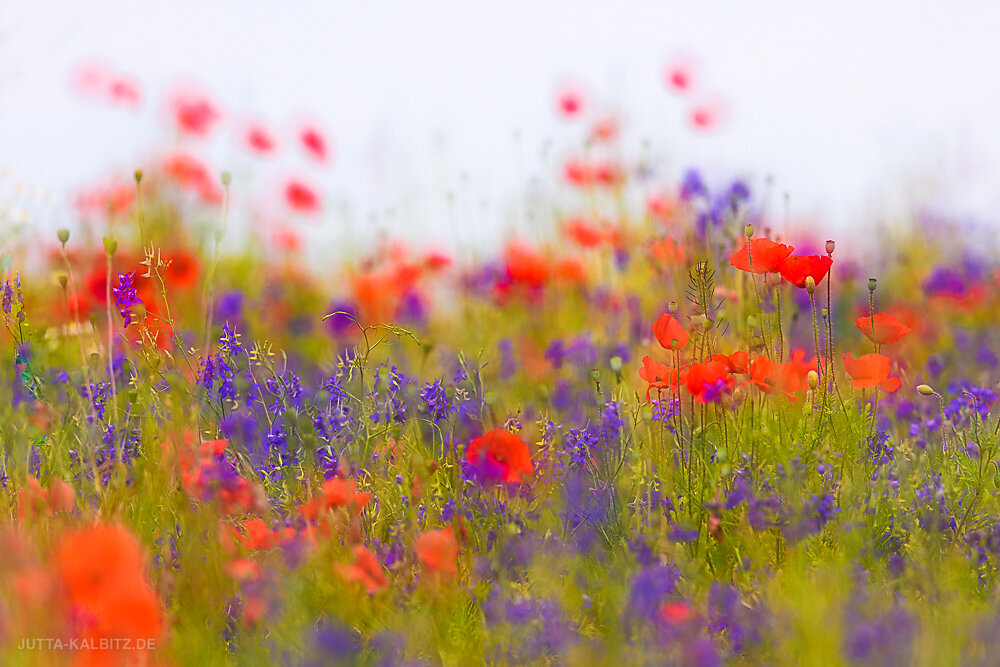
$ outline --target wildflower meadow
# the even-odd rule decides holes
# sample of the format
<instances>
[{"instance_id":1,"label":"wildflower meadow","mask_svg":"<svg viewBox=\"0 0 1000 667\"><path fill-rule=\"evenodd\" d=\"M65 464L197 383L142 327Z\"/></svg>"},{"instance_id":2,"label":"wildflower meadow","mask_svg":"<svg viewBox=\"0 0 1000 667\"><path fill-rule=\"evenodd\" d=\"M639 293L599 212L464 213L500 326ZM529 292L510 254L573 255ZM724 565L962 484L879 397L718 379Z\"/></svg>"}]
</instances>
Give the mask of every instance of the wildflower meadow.
<instances>
[{"instance_id":1,"label":"wildflower meadow","mask_svg":"<svg viewBox=\"0 0 1000 667\"><path fill-rule=\"evenodd\" d=\"M50 229L8 224L0 257L3 329L0 358L0 664L105 665L503 665L997 664L1000 641L1000 416L997 405L1000 256L993 233L919 210L889 224L835 230L790 216L762 178L709 176L694 163L670 177L619 147L622 120L569 89L545 105L579 132L557 147L531 225L477 250L381 235L336 248L312 232L330 210L330 198L309 174L337 160L333 134L314 122L284 132L261 121L236 128L206 91L184 90L169 97L162 132L175 140L79 191L73 223ZM223 127L233 131L241 159L252 165L278 151L294 152L305 166L276 185L281 224L252 221L246 204L265 184L200 155L198 141ZM90 95L125 108L144 99L137 81L106 73L83 81ZM692 107L684 131L708 132L725 120L724 108ZM687 71L675 67L663 83L680 96L692 85Z\"/></svg>"}]
</instances>

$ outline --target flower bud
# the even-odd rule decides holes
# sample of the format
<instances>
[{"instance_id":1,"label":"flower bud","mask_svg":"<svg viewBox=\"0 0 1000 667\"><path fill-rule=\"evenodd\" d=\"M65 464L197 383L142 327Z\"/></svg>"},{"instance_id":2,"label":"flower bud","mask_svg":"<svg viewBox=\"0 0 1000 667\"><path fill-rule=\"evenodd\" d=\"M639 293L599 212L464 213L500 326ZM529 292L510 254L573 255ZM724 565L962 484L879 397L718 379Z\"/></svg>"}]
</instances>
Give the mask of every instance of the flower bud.
<instances>
[{"instance_id":1,"label":"flower bud","mask_svg":"<svg viewBox=\"0 0 1000 667\"><path fill-rule=\"evenodd\" d=\"M228 171L223 171L220 177L221 183L225 186L229 186L231 182L231 173Z\"/></svg>"},{"instance_id":2,"label":"flower bud","mask_svg":"<svg viewBox=\"0 0 1000 667\"><path fill-rule=\"evenodd\" d=\"M109 237L104 237L103 240L104 247L107 255L111 256L116 252L117 246L117 241Z\"/></svg>"},{"instance_id":3,"label":"flower bud","mask_svg":"<svg viewBox=\"0 0 1000 667\"><path fill-rule=\"evenodd\" d=\"M808 293L812 296L815 292L816 286L816 282L813 276L807 276L805 280L805 287Z\"/></svg>"},{"instance_id":4,"label":"flower bud","mask_svg":"<svg viewBox=\"0 0 1000 667\"><path fill-rule=\"evenodd\" d=\"M926 396L930 396L936 393L932 387L926 384L921 384L916 387L917 392L921 395Z\"/></svg>"},{"instance_id":5,"label":"flower bud","mask_svg":"<svg viewBox=\"0 0 1000 667\"><path fill-rule=\"evenodd\" d=\"M617 356L610 357L609 364L611 370L616 373L621 373L623 366L623 360L621 356Z\"/></svg>"},{"instance_id":6,"label":"flower bud","mask_svg":"<svg viewBox=\"0 0 1000 667\"><path fill-rule=\"evenodd\" d=\"M807 383L810 390L816 390L818 386L818 374L816 370L809 370L807 374Z\"/></svg>"},{"instance_id":7,"label":"flower bud","mask_svg":"<svg viewBox=\"0 0 1000 667\"><path fill-rule=\"evenodd\" d=\"M68 277L62 274L58 276L58 282L61 287L61 288L65 289L67 287L68 281Z\"/></svg>"},{"instance_id":8,"label":"flower bud","mask_svg":"<svg viewBox=\"0 0 1000 667\"><path fill-rule=\"evenodd\" d=\"M134 177L136 184L137 184L141 183L143 176L143 172L141 169L137 169L134 173Z\"/></svg>"}]
</instances>

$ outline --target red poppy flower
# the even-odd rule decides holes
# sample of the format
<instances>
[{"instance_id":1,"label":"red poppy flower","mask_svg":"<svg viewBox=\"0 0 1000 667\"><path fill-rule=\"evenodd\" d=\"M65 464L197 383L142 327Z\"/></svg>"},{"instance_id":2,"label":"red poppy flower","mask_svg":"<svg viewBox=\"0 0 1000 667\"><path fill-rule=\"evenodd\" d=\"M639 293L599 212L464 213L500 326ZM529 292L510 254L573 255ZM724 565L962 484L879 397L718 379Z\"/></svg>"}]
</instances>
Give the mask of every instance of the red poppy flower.
<instances>
[{"instance_id":1,"label":"red poppy flower","mask_svg":"<svg viewBox=\"0 0 1000 667\"><path fill-rule=\"evenodd\" d=\"M674 393L679 393L679 386L684 377L682 368L680 373L672 367L662 364L648 355L643 357L643 366L638 373L641 379L647 382L646 401L650 402L650 393L652 389L667 389Z\"/></svg>"},{"instance_id":2,"label":"red poppy flower","mask_svg":"<svg viewBox=\"0 0 1000 667\"><path fill-rule=\"evenodd\" d=\"M602 229L580 218L574 218L567 222L565 231L568 238L582 247L591 248L596 247L605 241L606 235Z\"/></svg>"},{"instance_id":3,"label":"red poppy flower","mask_svg":"<svg viewBox=\"0 0 1000 667\"><path fill-rule=\"evenodd\" d=\"M299 131L299 142L308 155L317 161L323 163L327 162L329 155L329 143L324 133L317 127L313 125L306 125Z\"/></svg>"},{"instance_id":4,"label":"red poppy flower","mask_svg":"<svg viewBox=\"0 0 1000 667\"><path fill-rule=\"evenodd\" d=\"M371 494L357 491L356 482L338 477L333 477L324 482L321 492L315 496L308 502L298 507L300 515L308 521L314 521L333 507L348 507L355 516L359 515L371 498Z\"/></svg>"},{"instance_id":5,"label":"red poppy flower","mask_svg":"<svg viewBox=\"0 0 1000 667\"><path fill-rule=\"evenodd\" d=\"M171 105L176 125L182 133L198 136L207 136L220 118L220 112L215 102L204 92L193 89L176 91L172 98Z\"/></svg>"},{"instance_id":6,"label":"red poppy flower","mask_svg":"<svg viewBox=\"0 0 1000 667\"><path fill-rule=\"evenodd\" d=\"M459 546L452 527L449 526L442 530L431 530L423 533L417 537L414 545L417 556L428 572L449 577L457 575L457 560L459 553Z\"/></svg>"},{"instance_id":7,"label":"red poppy flower","mask_svg":"<svg viewBox=\"0 0 1000 667\"><path fill-rule=\"evenodd\" d=\"M522 475L529 475L533 473L533 466L528 446L518 435L498 427L472 440L467 448L466 459L478 471L487 473L488 477L497 477L506 482L517 483L522 481Z\"/></svg>"},{"instance_id":8,"label":"red poppy flower","mask_svg":"<svg viewBox=\"0 0 1000 667\"><path fill-rule=\"evenodd\" d=\"M669 623L674 624L681 624L689 620L692 616L691 607L687 603L681 602L666 602L661 605L660 611L662 618Z\"/></svg>"},{"instance_id":9,"label":"red poppy flower","mask_svg":"<svg viewBox=\"0 0 1000 667\"><path fill-rule=\"evenodd\" d=\"M871 341L878 344L891 344L896 342L913 330L901 322L893 315L882 313L871 316L861 316L856 321L856 327ZM874 320L874 334L872 325Z\"/></svg>"},{"instance_id":10,"label":"red poppy flower","mask_svg":"<svg viewBox=\"0 0 1000 667\"><path fill-rule=\"evenodd\" d=\"M891 375L891 358L881 354L866 354L856 359L845 353L842 358L848 375L852 378L851 385L858 389L869 389L877 386L890 393L895 392L901 385L901 379Z\"/></svg>"},{"instance_id":11,"label":"red poppy flower","mask_svg":"<svg viewBox=\"0 0 1000 667\"><path fill-rule=\"evenodd\" d=\"M337 569L343 577L350 581L357 581L364 585L370 595L388 587L388 580L383 567L376 556L364 546L356 545L353 550L354 556L354 563L350 565L342 565Z\"/></svg>"},{"instance_id":12,"label":"red poppy flower","mask_svg":"<svg viewBox=\"0 0 1000 667\"><path fill-rule=\"evenodd\" d=\"M687 345L689 338L689 334L677 320L672 315L664 313L655 321L652 327L653 332L659 343L664 349L673 350L683 349Z\"/></svg>"},{"instance_id":13,"label":"red poppy flower","mask_svg":"<svg viewBox=\"0 0 1000 667\"><path fill-rule=\"evenodd\" d=\"M685 252L683 248L672 239L667 239L653 242L649 247L649 252L653 259L665 267L670 265L683 264L685 260Z\"/></svg>"},{"instance_id":14,"label":"red poppy flower","mask_svg":"<svg viewBox=\"0 0 1000 667\"><path fill-rule=\"evenodd\" d=\"M60 537L53 554L53 567L74 610L74 616L86 620L77 627L79 634L96 644L103 638L149 639L158 637L162 631L162 614L158 598L146 579L144 555L138 541L124 527L100 523L69 531ZM86 655L93 664L121 664L125 659L115 651L98 651ZM145 662L148 657L131 650L128 661Z\"/></svg>"},{"instance_id":15,"label":"red poppy flower","mask_svg":"<svg viewBox=\"0 0 1000 667\"><path fill-rule=\"evenodd\" d=\"M619 130L617 121L612 117L596 120L591 131L591 137L595 140L609 141L617 137Z\"/></svg>"},{"instance_id":16,"label":"red poppy flower","mask_svg":"<svg viewBox=\"0 0 1000 667\"><path fill-rule=\"evenodd\" d=\"M553 268L553 274L556 279L564 283L579 284L585 283L587 277L585 264L579 258L573 257L567 257L558 261Z\"/></svg>"},{"instance_id":17,"label":"red poppy flower","mask_svg":"<svg viewBox=\"0 0 1000 667\"><path fill-rule=\"evenodd\" d=\"M751 262L753 273L758 274L778 271L783 261L794 251L794 246L778 243L765 238L751 239L749 248L745 241L743 246L730 257L730 264L736 268L747 272L751 272Z\"/></svg>"},{"instance_id":18,"label":"red poppy flower","mask_svg":"<svg viewBox=\"0 0 1000 667\"><path fill-rule=\"evenodd\" d=\"M185 249L176 249L163 252L162 258L170 263L164 271L165 279L172 288L183 290L189 289L196 284L201 269L197 255Z\"/></svg>"},{"instance_id":19,"label":"red poppy flower","mask_svg":"<svg viewBox=\"0 0 1000 667\"><path fill-rule=\"evenodd\" d=\"M548 264L540 252L534 248L525 244L516 242L508 245L505 250L504 257L508 275L513 282L522 284L532 287L540 287L546 283L550 274Z\"/></svg>"},{"instance_id":20,"label":"red poppy flower","mask_svg":"<svg viewBox=\"0 0 1000 667\"><path fill-rule=\"evenodd\" d=\"M71 486L60 479L54 478L51 482L48 489L43 488L36 478L29 476L26 481L26 485L17 492L17 514L19 522L25 522L61 511L72 511L75 505L75 494Z\"/></svg>"},{"instance_id":21,"label":"red poppy flower","mask_svg":"<svg viewBox=\"0 0 1000 667\"><path fill-rule=\"evenodd\" d=\"M802 389L803 382L793 364L781 364L773 361L766 357L760 356L751 363L749 368L750 382L766 394L770 394L776 391L781 391L792 401L796 400L795 393Z\"/></svg>"},{"instance_id":22,"label":"red poppy flower","mask_svg":"<svg viewBox=\"0 0 1000 667\"><path fill-rule=\"evenodd\" d=\"M801 383L805 383L809 370L819 371L819 367L818 357L814 356L807 360L807 354L805 350L798 348L792 350L789 360L786 365L790 366L798 377Z\"/></svg>"},{"instance_id":23,"label":"red poppy flower","mask_svg":"<svg viewBox=\"0 0 1000 667\"><path fill-rule=\"evenodd\" d=\"M680 59L668 65L664 73L665 82L672 90L678 93L687 93L693 88L694 80L693 64L686 59Z\"/></svg>"},{"instance_id":24,"label":"red poppy flower","mask_svg":"<svg viewBox=\"0 0 1000 667\"><path fill-rule=\"evenodd\" d=\"M557 109L560 115L566 118L574 118L582 113L585 104L583 92L578 87L569 86L560 91L557 97Z\"/></svg>"},{"instance_id":25,"label":"red poppy flower","mask_svg":"<svg viewBox=\"0 0 1000 667\"><path fill-rule=\"evenodd\" d=\"M267 550L290 541L295 536L295 530L287 526L280 529L270 530L262 518L256 517L247 521L244 525L246 536L236 531L237 540L248 548L256 550Z\"/></svg>"},{"instance_id":26,"label":"red poppy flower","mask_svg":"<svg viewBox=\"0 0 1000 667\"><path fill-rule=\"evenodd\" d=\"M122 75L117 75L110 80L108 84L108 94L112 102L122 106L134 109L141 105L142 97L140 86L137 81L129 77Z\"/></svg>"},{"instance_id":27,"label":"red poppy flower","mask_svg":"<svg viewBox=\"0 0 1000 667\"><path fill-rule=\"evenodd\" d=\"M690 394L695 397L697 402L702 403L717 401L721 396L721 391L730 388L734 382L729 378L729 364L723 359L712 359L711 361L702 363L691 363L687 370L687 388ZM711 388L719 386L719 382L726 383L722 390L714 390Z\"/></svg>"},{"instance_id":28,"label":"red poppy flower","mask_svg":"<svg viewBox=\"0 0 1000 667\"><path fill-rule=\"evenodd\" d=\"M719 99L710 99L698 103L689 109L688 116L689 122L693 129L702 132L708 132L717 128L724 120L727 114L728 108L727 104L723 101Z\"/></svg>"},{"instance_id":29,"label":"red poppy flower","mask_svg":"<svg viewBox=\"0 0 1000 667\"><path fill-rule=\"evenodd\" d=\"M730 373L745 374L749 372L749 353L742 351L736 351L729 355L718 353L712 354L711 359L714 361L718 359L727 363Z\"/></svg>"},{"instance_id":30,"label":"red poppy flower","mask_svg":"<svg viewBox=\"0 0 1000 667\"><path fill-rule=\"evenodd\" d=\"M293 179L286 182L284 189L284 195L287 205L292 209L297 212L305 214L313 214L318 212L320 208L320 198L315 189L309 185L300 180Z\"/></svg>"},{"instance_id":31,"label":"red poppy flower","mask_svg":"<svg viewBox=\"0 0 1000 667\"><path fill-rule=\"evenodd\" d=\"M190 155L182 153L177 153L166 158L163 163L163 170L180 186L197 192L205 203L216 203L222 200L222 191L211 171L204 162Z\"/></svg>"},{"instance_id":32,"label":"red poppy flower","mask_svg":"<svg viewBox=\"0 0 1000 667\"><path fill-rule=\"evenodd\" d=\"M800 288L806 288L806 278L812 277L817 286L827 274L832 264L832 259L828 256L814 255L812 256L789 256L783 259L778 268L783 278Z\"/></svg>"},{"instance_id":33,"label":"red poppy flower","mask_svg":"<svg viewBox=\"0 0 1000 667\"><path fill-rule=\"evenodd\" d=\"M261 155L265 155L273 153L276 147L276 140L269 130L261 124L252 124L246 130L244 139L248 148Z\"/></svg>"}]
</instances>

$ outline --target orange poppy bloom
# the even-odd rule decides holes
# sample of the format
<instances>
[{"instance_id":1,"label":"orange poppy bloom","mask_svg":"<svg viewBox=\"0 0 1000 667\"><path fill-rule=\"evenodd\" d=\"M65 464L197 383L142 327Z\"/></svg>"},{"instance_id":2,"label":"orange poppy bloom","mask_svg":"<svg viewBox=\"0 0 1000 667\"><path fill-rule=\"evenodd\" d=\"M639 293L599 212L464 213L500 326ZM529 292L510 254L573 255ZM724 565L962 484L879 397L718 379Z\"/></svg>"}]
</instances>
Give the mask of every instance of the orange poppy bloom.
<instances>
[{"instance_id":1,"label":"orange poppy bloom","mask_svg":"<svg viewBox=\"0 0 1000 667\"><path fill-rule=\"evenodd\" d=\"M415 549L417 556L428 572L453 578L457 573L457 560L459 552L459 546L452 527L448 525L445 529L427 531L418 536L415 542Z\"/></svg>"},{"instance_id":2,"label":"orange poppy bloom","mask_svg":"<svg viewBox=\"0 0 1000 667\"><path fill-rule=\"evenodd\" d=\"M539 287L545 284L549 277L549 268L545 259L539 251L532 247L522 243L516 242L508 245L504 252L504 256L507 272L513 282L527 285L533 287Z\"/></svg>"},{"instance_id":3,"label":"orange poppy bloom","mask_svg":"<svg viewBox=\"0 0 1000 667\"><path fill-rule=\"evenodd\" d=\"M784 279L800 288L806 288L806 278L812 277L817 286L827 274L832 266L832 260L829 256L813 255L811 256L789 256L782 260L778 269Z\"/></svg>"},{"instance_id":4,"label":"orange poppy bloom","mask_svg":"<svg viewBox=\"0 0 1000 667\"><path fill-rule=\"evenodd\" d=\"M245 536L236 531L236 537L245 546L251 549L260 550L270 549L291 540L295 534L295 529L286 526L280 529L270 530L262 519L258 517L247 521L244 526L246 532Z\"/></svg>"},{"instance_id":5,"label":"orange poppy bloom","mask_svg":"<svg viewBox=\"0 0 1000 667\"><path fill-rule=\"evenodd\" d=\"M147 582L143 552L138 542L129 531L119 525L97 524L69 531L61 537L53 555L54 571L58 574L73 610L73 616L79 620L76 635L97 641L103 638L119 638L146 639L158 637L162 631L162 614L158 597ZM96 651L87 656L93 664L100 664L100 658L107 658L107 664L121 664L110 659L115 651ZM128 656L130 660L142 657L136 654Z\"/></svg>"},{"instance_id":6,"label":"orange poppy bloom","mask_svg":"<svg viewBox=\"0 0 1000 667\"><path fill-rule=\"evenodd\" d=\"M673 239L669 238L653 242L649 247L649 251L652 258L664 266L675 264L683 264L685 260L685 253L683 247L676 243Z\"/></svg>"},{"instance_id":7,"label":"orange poppy bloom","mask_svg":"<svg viewBox=\"0 0 1000 667\"><path fill-rule=\"evenodd\" d=\"M369 594L373 594L388 587L388 580L383 567L376 556L364 546L357 544L354 548L354 563L350 565L340 565L337 570L345 579L362 583L366 588Z\"/></svg>"},{"instance_id":8,"label":"orange poppy bloom","mask_svg":"<svg viewBox=\"0 0 1000 667\"><path fill-rule=\"evenodd\" d=\"M359 515L370 500L372 494L356 491L356 481L334 477L325 481L322 487L322 492L303 505L298 508L301 515L308 521L314 521L332 507L350 507L355 516Z\"/></svg>"},{"instance_id":9,"label":"orange poppy bloom","mask_svg":"<svg viewBox=\"0 0 1000 667\"><path fill-rule=\"evenodd\" d=\"M730 257L730 264L736 268L750 273L752 263L752 272L758 274L778 271L782 263L794 250L793 246L778 243L765 238L751 239L749 246L744 242L743 246Z\"/></svg>"},{"instance_id":10,"label":"orange poppy bloom","mask_svg":"<svg viewBox=\"0 0 1000 667\"><path fill-rule=\"evenodd\" d=\"M913 330L901 322L894 315L883 313L879 313L872 316L861 316L856 321L856 327L871 341L878 344L891 344L896 342Z\"/></svg>"},{"instance_id":11,"label":"orange poppy bloom","mask_svg":"<svg viewBox=\"0 0 1000 667\"><path fill-rule=\"evenodd\" d=\"M697 402L702 403L710 402L705 395L707 388L721 381L726 382L728 387L734 383L729 377L729 366L727 362L721 359L714 359L704 363L692 363L687 369L687 388L690 394L695 397Z\"/></svg>"},{"instance_id":12,"label":"orange poppy bloom","mask_svg":"<svg viewBox=\"0 0 1000 667\"><path fill-rule=\"evenodd\" d=\"M188 289L196 284L199 274L199 261L197 255L184 249L175 249L163 254L164 260L169 260L170 264L165 269L165 278L171 287L177 289Z\"/></svg>"},{"instance_id":13,"label":"orange poppy bloom","mask_svg":"<svg viewBox=\"0 0 1000 667\"><path fill-rule=\"evenodd\" d=\"M749 368L750 382L769 395L775 391L782 391L792 402L796 400L795 393L801 389L803 381L793 364L781 364L773 361L763 356L757 358L751 363Z\"/></svg>"},{"instance_id":14,"label":"orange poppy bloom","mask_svg":"<svg viewBox=\"0 0 1000 667\"><path fill-rule=\"evenodd\" d=\"M727 364L730 373L744 374L748 373L750 360L747 352L741 351L737 351L729 355L725 355L720 353L715 353L711 355L711 361L720 360Z\"/></svg>"},{"instance_id":15,"label":"orange poppy bloom","mask_svg":"<svg viewBox=\"0 0 1000 667\"><path fill-rule=\"evenodd\" d=\"M683 378L684 368L680 372L655 360L648 355L643 357L643 367L639 369L639 377L648 383L646 398L647 404L650 400L650 393L653 388L670 390L674 393L679 393L679 385Z\"/></svg>"},{"instance_id":16,"label":"orange poppy bloom","mask_svg":"<svg viewBox=\"0 0 1000 667\"><path fill-rule=\"evenodd\" d=\"M895 392L901 385L901 379L891 375L891 358L881 354L866 354L856 359L845 353L843 359L846 372L851 378L851 385L858 389L869 389L877 386L890 393Z\"/></svg>"},{"instance_id":17,"label":"orange poppy bloom","mask_svg":"<svg viewBox=\"0 0 1000 667\"><path fill-rule=\"evenodd\" d=\"M677 350L682 349L687 345L689 338L689 334L677 320L672 315L664 313L655 321L652 327L653 332L659 343L664 349L671 350Z\"/></svg>"},{"instance_id":18,"label":"orange poppy bloom","mask_svg":"<svg viewBox=\"0 0 1000 667\"><path fill-rule=\"evenodd\" d=\"M64 511L72 511L75 505L75 495L72 487L57 477L52 480L48 489L43 488L36 478L29 476L26 485L19 490L17 496L17 513L19 522L29 521L39 517L47 516L55 512Z\"/></svg>"},{"instance_id":19,"label":"orange poppy bloom","mask_svg":"<svg viewBox=\"0 0 1000 667\"><path fill-rule=\"evenodd\" d=\"M532 474L533 466L528 447L520 437L502 428L494 429L471 441L466 453L466 460L479 469L495 473L505 482L517 483L522 481L522 474Z\"/></svg>"},{"instance_id":20,"label":"orange poppy bloom","mask_svg":"<svg viewBox=\"0 0 1000 667\"><path fill-rule=\"evenodd\" d=\"M596 247L606 240L606 235L603 230L581 218L575 218L567 222L565 232L567 237L581 247L592 248Z\"/></svg>"}]
</instances>

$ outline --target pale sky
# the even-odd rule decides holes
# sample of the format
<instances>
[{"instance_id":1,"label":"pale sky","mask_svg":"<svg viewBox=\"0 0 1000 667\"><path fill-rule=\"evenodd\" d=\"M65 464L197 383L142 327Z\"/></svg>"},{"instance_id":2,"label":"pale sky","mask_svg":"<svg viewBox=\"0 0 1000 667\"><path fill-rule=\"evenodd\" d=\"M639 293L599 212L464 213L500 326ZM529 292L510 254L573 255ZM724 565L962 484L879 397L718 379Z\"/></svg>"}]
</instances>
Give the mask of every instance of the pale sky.
<instances>
[{"instance_id":1,"label":"pale sky","mask_svg":"<svg viewBox=\"0 0 1000 667\"><path fill-rule=\"evenodd\" d=\"M164 90L178 78L196 81L215 94L227 109L227 121L258 116L280 130L306 113L327 128L335 148L331 167L312 171L289 159L259 170L224 129L205 149L217 165L264 192L272 174L302 171L322 186L328 202L347 202L351 222L329 205L320 225L356 236L374 228L442 237L457 232L468 242L493 238L506 223L523 224L523 190L530 177L555 175L542 156L544 144L567 149L578 132L553 114L553 99L561 81L580 81L597 101L624 114L626 148L636 152L646 138L670 180L690 165L704 168L713 182L743 175L758 187L771 175L778 193L789 192L792 210L838 228L866 222L915 200L961 216L995 220L1000 200L1000 76L999 3L989 2L871 2L807 3L791 1L621 2L460 1L355 2L179 1L163 2L0 0L0 196L16 183L52 193L52 203L28 221L64 225L68 191L115 169L129 173L139 159L171 140L163 128L161 103ZM684 103L663 85L663 67L677 53L693 54L699 60L699 91L727 99L732 115L720 130L705 137L692 132L683 121ZM141 80L147 98L139 113L113 108L74 97L67 82L75 64L94 57ZM447 192L454 192L458 221L447 223Z\"/></svg>"}]
</instances>

